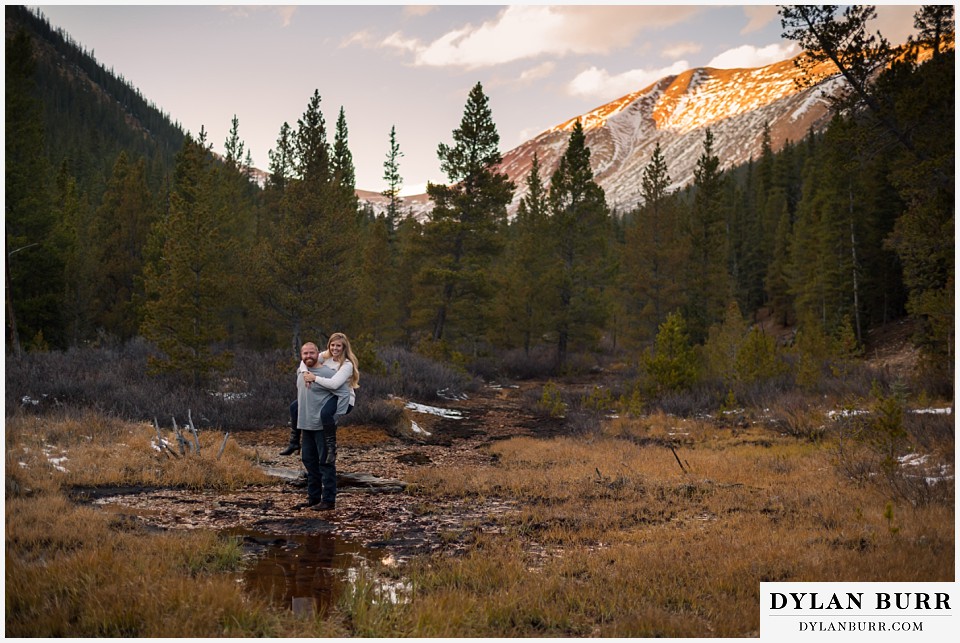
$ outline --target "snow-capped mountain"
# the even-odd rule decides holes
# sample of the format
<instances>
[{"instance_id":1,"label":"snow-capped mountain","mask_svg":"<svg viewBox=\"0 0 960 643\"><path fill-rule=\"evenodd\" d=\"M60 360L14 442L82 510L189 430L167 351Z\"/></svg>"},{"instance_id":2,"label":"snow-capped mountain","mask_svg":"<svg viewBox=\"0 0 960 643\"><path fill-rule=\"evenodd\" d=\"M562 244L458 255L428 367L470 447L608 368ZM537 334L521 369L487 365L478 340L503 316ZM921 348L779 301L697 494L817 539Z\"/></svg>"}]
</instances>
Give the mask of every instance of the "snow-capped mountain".
<instances>
[{"instance_id":1,"label":"snow-capped mountain","mask_svg":"<svg viewBox=\"0 0 960 643\"><path fill-rule=\"evenodd\" d=\"M695 68L674 76L668 76L645 88L583 114L542 133L505 154L501 168L517 185L513 209L527 190L525 183L535 151L539 158L542 178L546 184L567 147L570 132L579 118L584 129L597 183L605 190L608 205L623 212L641 202L640 187L642 173L658 142L675 189L692 183L697 160L703 152L705 132L709 128L713 134L713 149L724 169L739 165L759 156L762 149L764 125L769 127L772 147L776 152L785 142L801 140L811 128L818 129L826 125L829 115L826 95L839 90L837 77L816 87L800 90L796 82L800 75L791 59L760 68L724 70L709 68Z\"/></svg>"},{"instance_id":2,"label":"snow-capped mountain","mask_svg":"<svg viewBox=\"0 0 960 643\"><path fill-rule=\"evenodd\" d=\"M810 130L823 128L830 118L826 96L840 89L838 75L813 88L798 89L799 72L791 59L760 68L724 70L709 68L694 68L675 76L667 76L649 86L559 124L504 154L501 169L518 186L509 212L513 213L526 191L526 181L535 152L539 158L542 179L546 186L568 144L570 132L578 119L582 122L597 182L605 191L608 204L623 213L641 202L640 185L642 173L659 142L674 189L692 183L696 163L703 150L705 132L708 127L714 135L713 149L725 170L760 156L765 124L769 127L772 147L776 152L786 141L800 141ZM429 213L430 201L424 196L407 198L412 215L421 217Z\"/></svg>"}]
</instances>

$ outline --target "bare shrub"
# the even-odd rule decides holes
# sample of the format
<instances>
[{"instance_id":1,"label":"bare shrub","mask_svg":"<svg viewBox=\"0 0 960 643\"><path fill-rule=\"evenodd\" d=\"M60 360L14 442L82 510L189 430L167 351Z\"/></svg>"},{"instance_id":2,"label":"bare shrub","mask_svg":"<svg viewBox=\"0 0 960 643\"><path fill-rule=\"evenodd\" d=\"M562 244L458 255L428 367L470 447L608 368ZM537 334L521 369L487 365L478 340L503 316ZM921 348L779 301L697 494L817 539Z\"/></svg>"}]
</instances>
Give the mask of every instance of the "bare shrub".
<instances>
[{"instance_id":1,"label":"bare shrub","mask_svg":"<svg viewBox=\"0 0 960 643\"><path fill-rule=\"evenodd\" d=\"M479 388L480 383L462 371L402 348L390 347L378 350L378 354L386 367L385 380L374 385L399 396L424 401L431 401L446 398L455 398Z\"/></svg>"},{"instance_id":2,"label":"bare shrub","mask_svg":"<svg viewBox=\"0 0 960 643\"><path fill-rule=\"evenodd\" d=\"M783 394L769 406L771 421L781 432L796 438L817 442L825 437L827 430L823 413L812 404L808 396L798 391L794 391Z\"/></svg>"},{"instance_id":3,"label":"bare shrub","mask_svg":"<svg viewBox=\"0 0 960 643\"><path fill-rule=\"evenodd\" d=\"M157 422L168 427L174 419L180 424L187 424L188 410L197 428L240 429L269 428L286 425L289 406L295 397L295 373L297 361L285 351L236 351L232 367L208 386L199 388L171 374L150 374L145 366L152 347L138 338L122 346L74 348L63 352L30 352L18 360L10 356L6 357L6 416L18 413L46 413L58 409L92 409L101 413L132 420ZM380 356L386 368L365 371L361 363L361 384L356 410L345 418L344 423L395 421L395 411L387 405L375 403L396 395L428 401L446 396L458 397L477 388L478 382L461 371L402 349L385 349Z\"/></svg>"},{"instance_id":4,"label":"bare shrub","mask_svg":"<svg viewBox=\"0 0 960 643\"><path fill-rule=\"evenodd\" d=\"M500 362L503 373L507 376L522 380L556 376L556 351L552 347L544 346L538 346L527 352L522 349L516 349L508 351L501 356Z\"/></svg>"}]
</instances>

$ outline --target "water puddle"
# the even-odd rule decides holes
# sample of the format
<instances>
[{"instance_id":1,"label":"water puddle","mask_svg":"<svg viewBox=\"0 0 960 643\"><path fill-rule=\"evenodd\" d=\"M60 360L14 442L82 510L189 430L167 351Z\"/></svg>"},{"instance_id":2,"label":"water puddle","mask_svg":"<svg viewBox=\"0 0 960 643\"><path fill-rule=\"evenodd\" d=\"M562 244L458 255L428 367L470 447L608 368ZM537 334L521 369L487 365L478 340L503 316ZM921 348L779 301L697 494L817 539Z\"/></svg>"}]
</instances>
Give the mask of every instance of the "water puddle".
<instances>
[{"instance_id":1,"label":"water puddle","mask_svg":"<svg viewBox=\"0 0 960 643\"><path fill-rule=\"evenodd\" d=\"M239 539L244 552L245 566L237 576L249 593L263 597L279 608L289 610L298 615L324 615L336 603L344 592L362 583L375 600L396 602L404 600L407 592L405 583L380 578L375 570L397 564L392 555L382 549L374 549L347 539L315 524L311 529L301 524L302 531L288 532L284 529L265 531L244 527L233 527L217 531L222 537ZM94 499L93 504L124 519L145 519L149 521L166 513L161 509L116 504L116 497Z\"/></svg>"},{"instance_id":2,"label":"water puddle","mask_svg":"<svg viewBox=\"0 0 960 643\"><path fill-rule=\"evenodd\" d=\"M384 562L385 552L373 550L330 533L292 534L278 535L241 528L222 532L227 536L240 538L251 558L242 575L246 590L266 598L278 607L292 610L296 614L323 614L362 576L365 569ZM380 587L380 595L396 596L396 592Z\"/></svg>"}]
</instances>

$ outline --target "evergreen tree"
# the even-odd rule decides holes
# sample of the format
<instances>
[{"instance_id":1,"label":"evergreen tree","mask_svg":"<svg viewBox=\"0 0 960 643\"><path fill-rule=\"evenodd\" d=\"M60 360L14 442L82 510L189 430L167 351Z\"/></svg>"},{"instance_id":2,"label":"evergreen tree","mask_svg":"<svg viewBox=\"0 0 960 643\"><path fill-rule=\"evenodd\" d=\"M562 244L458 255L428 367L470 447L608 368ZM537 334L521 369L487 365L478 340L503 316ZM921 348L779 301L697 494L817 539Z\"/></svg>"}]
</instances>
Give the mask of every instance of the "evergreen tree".
<instances>
[{"instance_id":1,"label":"evergreen tree","mask_svg":"<svg viewBox=\"0 0 960 643\"><path fill-rule=\"evenodd\" d=\"M60 249L54 246L55 223L48 164L41 152L45 145L44 130L40 119L41 107L35 96L33 47L29 36L22 29L6 41L5 77L5 202L7 330L14 353L19 354L22 336L32 347L43 348L49 344L61 348L65 347L66 341L59 301L64 291L64 272Z\"/></svg>"},{"instance_id":2,"label":"evergreen tree","mask_svg":"<svg viewBox=\"0 0 960 643\"><path fill-rule=\"evenodd\" d=\"M383 344L399 342L402 338L401 316L402 306L399 297L403 290L397 279L396 243L392 240L387 217L378 217L366 225L366 232L360 255L360 278L353 304L360 313L358 321L360 334L364 334Z\"/></svg>"},{"instance_id":3,"label":"evergreen tree","mask_svg":"<svg viewBox=\"0 0 960 643\"><path fill-rule=\"evenodd\" d=\"M211 198L212 157L205 139L205 133L202 129L197 141L188 136L177 162L167 218L154 227L161 240L162 256L157 264L148 264L145 270L145 289L148 297L142 329L143 336L156 344L162 354L151 358L151 365L159 370L174 372L189 377L194 386L201 385L213 372L225 370L232 359L229 354L216 352L216 345L227 337L222 319L223 303L227 295L226 276L234 261L235 245L227 233L228 223Z\"/></svg>"},{"instance_id":4,"label":"evergreen tree","mask_svg":"<svg viewBox=\"0 0 960 643\"><path fill-rule=\"evenodd\" d=\"M728 268L729 245L724 199L725 177L719 168L720 160L713 152L713 134L708 128L704 140L704 149L697 163L694 180L694 195L687 227L690 250L686 311L684 315L691 336L695 342L702 342L710 325L722 319L726 305L733 293Z\"/></svg>"},{"instance_id":5,"label":"evergreen tree","mask_svg":"<svg viewBox=\"0 0 960 643\"><path fill-rule=\"evenodd\" d=\"M508 229L504 261L498 262L497 279L498 283L496 300L499 338L499 343L505 348L522 347L528 356L534 343L534 338L542 334L546 327L548 299L546 295L545 272L549 258L545 241L548 236L548 196L541 177L539 159L535 152L529 173L526 178L526 193L520 201L516 215Z\"/></svg>"},{"instance_id":6,"label":"evergreen tree","mask_svg":"<svg viewBox=\"0 0 960 643\"><path fill-rule=\"evenodd\" d=\"M237 253L233 268L226 277L228 298L223 303L229 343L246 343L248 339L259 334L257 316L251 317L248 312L253 305L252 294L247 286L253 278L251 253L260 225L260 191L251 178L250 167L246 164L249 157L249 152L240 136L238 119L234 115L229 133L224 145L226 153L223 163L213 163L211 185L213 204L226 226L225 235L236 244Z\"/></svg>"},{"instance_id":7,"label":"evergreen tree","mask_svg":"<svg viewBox=\"0 0 960 643\"><path fill-rule=\"evenodd\" d=\"M914 26L918 31L917 39L910 37L910 44L914 47L926 47L930 49L934 59L938 59L945 50L953 45L955 38L954 15L954 6L950 3L940 5L924 5L916 13L914 17Z\"/></svg>"},{"instance_id":8,"label":"evergreen tree","mask_svg":"<svg viewBox=\"0 0 960 643\"><path fill-rule=\"evenodd\" d=\"M931 363L941 364L952 384L954 352L955 260L955 185L953 180L955 157L955 51L948 51L921 65L906 63L902 67L894 66L889 72L892 77L883 87L912 131L914 139L925 152L925 160L918 163L907 154L893 160L890 178L906 206L885 243L897 253L902 264L904 284L908 290L907 310L921 323L921 344Z\"/></svg>"},{"instance_id":9,"label":"evergreen tree","mask_svg":"<svg viewBox=\"0 0 960 643\"><path fill-rule=\"evenodd\" d=\"M261 304L275 324L287 326L292 353L298 354L301 344L308 339L322 344L330 333L339 328L346 328L352 313L352 304L347 294L356 290L355 266L357 210L342 199L343 187L331 164L331 155L320 105L320 94L315 90L291 140L293 153L290 165L296 175L286 179L275 220L259 243L255 254L257 270L256 288ZM278 174L283 171L280 151L274 157Z\"/></svg>"},{"instance_id":10,"label":"evergreen tree","mask_svg":"<svg viewBox=\"0 0 960 643\"><path fill-rule=\"evenodd\" d=\"M288 185L295 175L294 161L295 155L293 139L294 133L288 122L284 122L279 132L276 147L268 152L269 162L268 175L262 197L263 202L262 215L257 221L255 238L259 243L267 229L272 229L280 221L281 201Z\"/></svg>"},{"instance_id":11,"label":"evergreen tree","mask_svg":"<svg viewBox=\"0 0 960 643\"><path fill-rule=\"evenodd\" d=\"M889 64L897 52L879 32L872 34L868 31L867 23L877 16L873 5L849 5L838 15L837 5L781 5L778 9L784 31L782 37L796 41L804 51L804 55L796 59L796 64L803 74L801 82L808 87L822 82L831 71L818 71L824 62L832 63L845 81L846 92L833 99L835 112L842 113L847 110L865 108L883 129L912 154L920 152L887 104L877 98L873 90L873 80L878 72Z\"/></svg>"},{"instance_id":12,"label":"evergreen tree","mask_svg":"<svg viewBox=\"0 0 960 643\"><path fill-rule=\"evenodd\" d=\"M788 266L789 252L789 244L792 237L792 217L784 203L774 237L772 259L767 268L765 279L765 290L771 310L780 325L792 325L795 321L795 314L790 293Z\"/></svg>"},{"instance_id":13,"label":"evergreen tree","mask_svg":"<svg viewBox=\"0 0 960 643\"><path fill-rule=\"evenodd\" d=\"M700 377L700 367L694 345L688 332L686 323L681 312L677 311L669 314L659 329L653 351L644 356L643 365L650 380L651 386L657 393L678 391L690 388Z\"/></svg>"},{"instance_id":14,"label":"evergreen tree","mask_svg":"<svg viewBox=\"0 0 960 643\"><path fill-rule=\"evenodd\" d=\"M669 312L676 310L683 300L679 276L685 262L686 250L680 237L678 214L675 197L669 191L671 180L659 142L642 174L641 185L642 205L637 209L635 219L627 229L622 276L627 302L627 311L633 322L634 338L641 341L652 340Z\"/></svg>"},{"instance_id":15,"label":"evergreen tree","mask_svg":"<svg viewBox=\"0 0 960 643\"><path fill-rule=\"evenodd\" d=\"M551 326L557 337L557 365L559 369L565 368L570 348L586 341L597 341L607 319L612 278L609 248L611 237L610 215L602 188L595 182L582 124L578 120L572 129L566 150L551 178L549 199L550 213L546 243L551 244L553 255L549 264L548 278L555 301L552 306Z\"/></svg>"},{"instance_id":16,"label":"evergreen tree","mask_svg":"<svg viewBox=\"0 0 960 643\"><path fill-rule=\"evenodd\" d=\"M475 342L486 327L492 292L487 274L492 261L500 252L498 231L506 219L506 207L512 198L513 185L504 174L495 171L501 160L498 135L482 85L478 82L470 92L459 128L453 131L454 145L439 144L437 154L451 185L428 184L428 192L435 205L423 230L424 267L418 275L417 301L420 320L429 320L431 338L435 341L470 337Z\"/></svg>"},{"instance_id":17,"label":"evergreen tree","mask_svg":"<svg viewBox=\"0 0 960 643\"><path fill-rule=\"evenodd\" d=\"M95 235L96 260L99 268L96 275L90 276L95 288L95 309L91 311L96 327L123 340L131 339L139 333L142 317L144 298L142 275L144 260L143 252L150 231L157 217L146 180L146 165L144 159L132 164L122 151L118 157L99 208L96 212Z\"/></svg>"},{"instance_id":18,"label":"evergreen tree","mask_svg":"<svg viewBox=\"0 0 960 643\"><path fill-rule=\"evenodd\" d=\"M334 142L332 150L332 165L333 179L343 203L342 207L356 211L358 207L358 200L356 194L355 168L348 141L348 129L344 110L341 106L335 128Z\"/></svg>"},{"instance_id":19,"label":"evergreen tree","mask_svg":"<svg viewBox=\"0 0 960 643\"><path fill-rule=\"evenodd\" d=\"M388 188L381 193L388 198L388 202L386 215L388 230L391 236L395 233L401 213L402 200L399 193L403 185L403 180L399 171L399 158L403 156L396 139L395 126L391 126L388 153L385 161L383 178Z\"/></svg>"},{"instance_id":20,"label":"evergreen tree","mask_svg":"<svg viewBox=\"0 0 960 643\"><path fill-rule=\"evenodd\" d=\"M93 310L99 270L99 237L92 210L85 194L81 192L77 181L69 172L66 163L62 163L56 180L57 196L55 205L57 224L56 234L57 244L63 251L65 292L63 298L63 315L66 328L68 345L75 346L94 337Z\"/></svg>"}]
</instances>

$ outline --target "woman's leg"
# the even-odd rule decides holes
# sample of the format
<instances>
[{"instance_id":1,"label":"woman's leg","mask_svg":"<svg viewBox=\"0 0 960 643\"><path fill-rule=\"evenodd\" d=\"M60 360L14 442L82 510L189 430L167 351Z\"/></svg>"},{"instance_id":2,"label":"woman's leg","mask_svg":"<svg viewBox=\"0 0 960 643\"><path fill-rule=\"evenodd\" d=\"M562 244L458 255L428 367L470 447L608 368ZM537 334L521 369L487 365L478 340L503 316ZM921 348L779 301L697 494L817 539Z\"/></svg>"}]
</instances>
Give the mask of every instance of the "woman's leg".
<instances>
[{"instance_id":1,"label":"woman's leg","mask_svg":"<svg viewBox=\"0 0 960 643\"><path fill-rule=\"evenodd\" d=\"M293 454L301 449L301 431L297 428L298 414L298 401L295 399L289 408L290 418L290 434L288 446L281 451L279 455L284 456Z\"/></svg>"}]
</instances>

